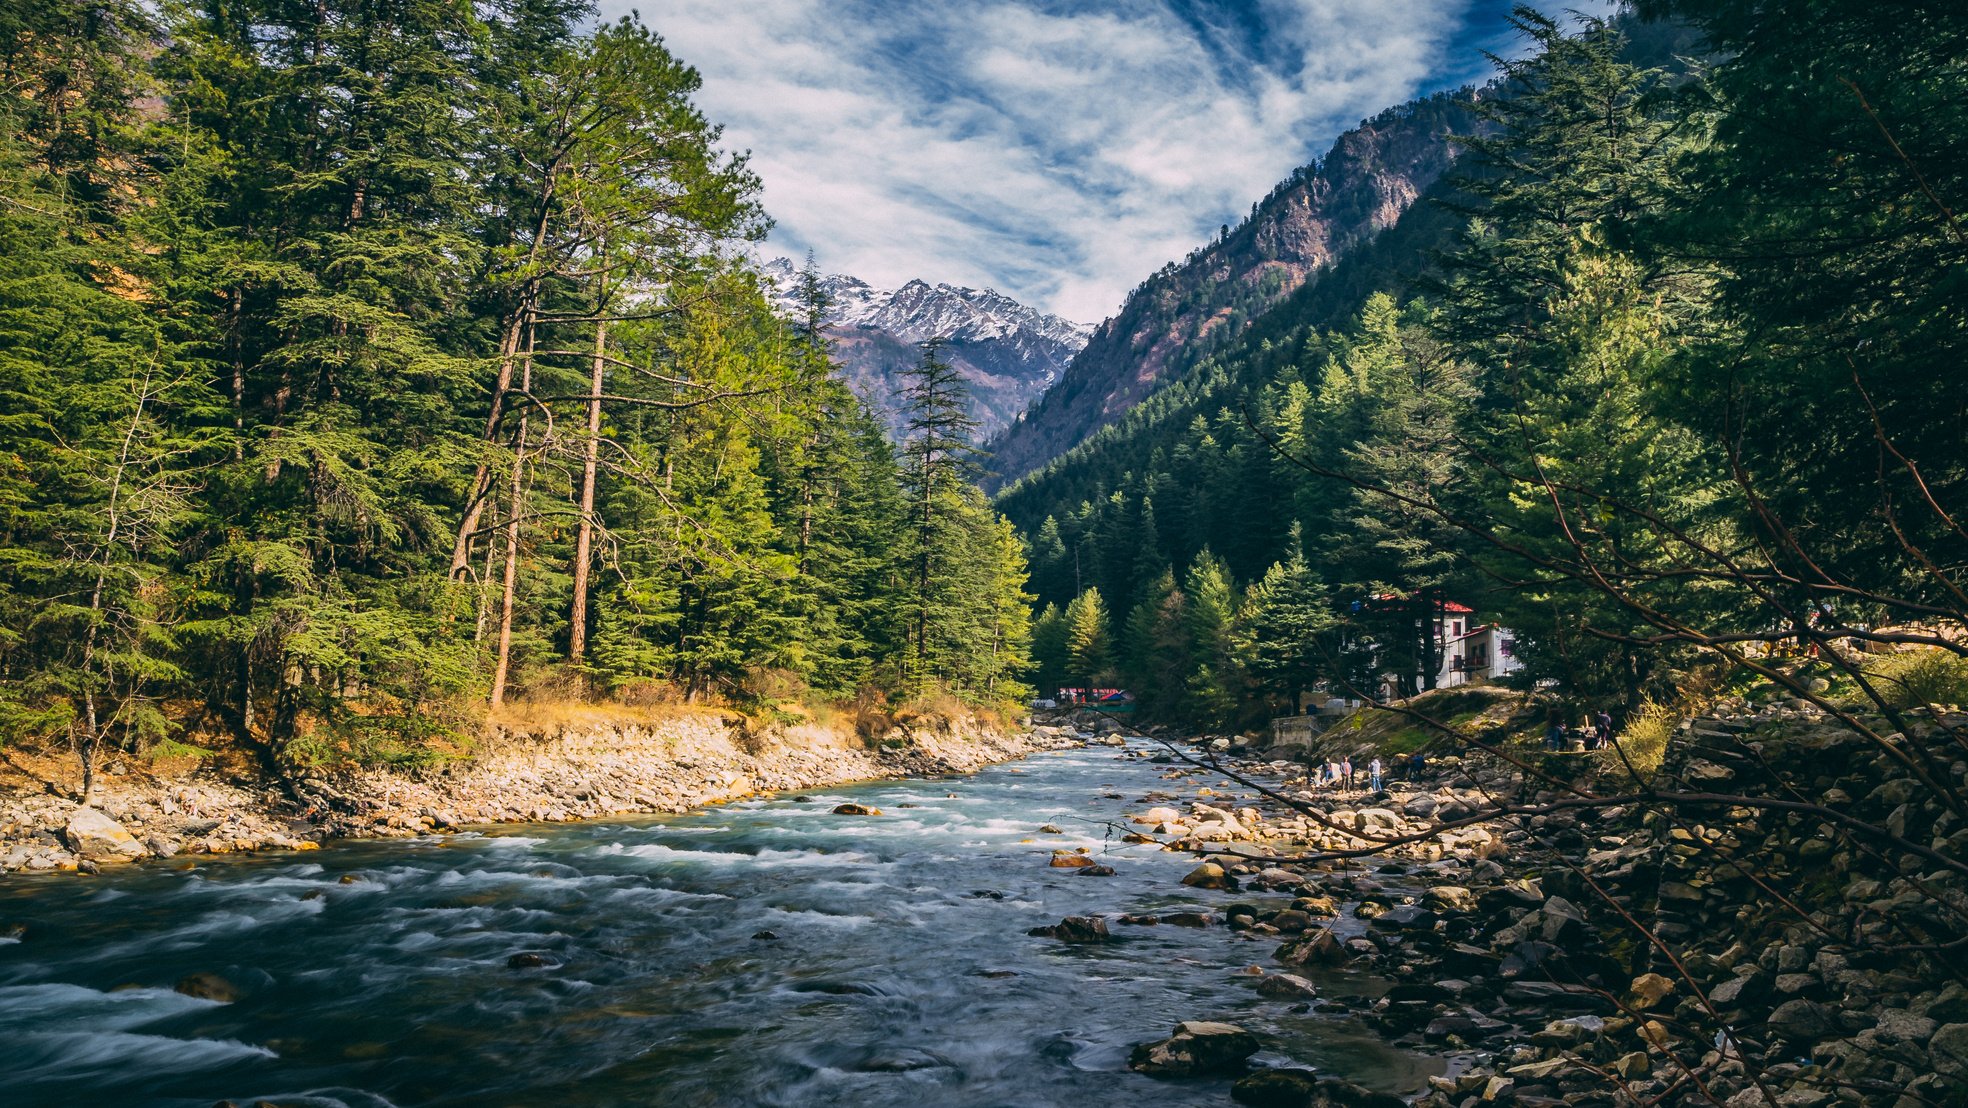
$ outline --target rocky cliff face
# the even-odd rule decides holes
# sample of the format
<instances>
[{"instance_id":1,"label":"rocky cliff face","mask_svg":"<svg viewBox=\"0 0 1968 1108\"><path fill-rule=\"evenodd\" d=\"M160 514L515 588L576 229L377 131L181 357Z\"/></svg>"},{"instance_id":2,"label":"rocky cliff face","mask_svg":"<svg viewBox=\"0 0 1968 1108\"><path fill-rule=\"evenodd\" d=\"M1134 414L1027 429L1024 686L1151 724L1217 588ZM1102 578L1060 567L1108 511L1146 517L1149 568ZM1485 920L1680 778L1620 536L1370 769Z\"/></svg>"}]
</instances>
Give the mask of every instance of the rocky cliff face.
<instances>
[{"instance_id":1,"label":"rocky cliff face","mask_svg":"<svg viewBox=\"0 0 1968 1108\"><path fill-rule=\"evenodd\" d=\"M990 436L1003 428L1054 382L1091 333L1090 327L1037 311L997 292L912 280L894 290L880 289L849 275L827 275L821 283L830 301L827 330L836 358L852 387L880 410L892 432L899 430L900 414L897 399L901 374L920 358L919 344L934 337L948 340L947 357L969 385L981 435ZM788 259L775 259L764 266L782 309L797 311L793 294L798 268Z\"/></svg>"},{"instance_id":2,"label":"rocky cliff face","mask_svg":"<svg viewBox=\"0 0 1968 1108\"><path fill-rule=\"evenodd\" d=\"M1008 482L1070 449L1239 334L1248 323L1351 250L1393 224L1449 167L1456 151L1447 136L1473 127L1467 95L1440 95L1390 109L1340 137L1326 157L1298 171L1255 207L1248 220L1221 238L1157 272L1131 294L1119 314L1103 323L1038 405L991 443L997 472Z\"/></svg>"}]
</instances>

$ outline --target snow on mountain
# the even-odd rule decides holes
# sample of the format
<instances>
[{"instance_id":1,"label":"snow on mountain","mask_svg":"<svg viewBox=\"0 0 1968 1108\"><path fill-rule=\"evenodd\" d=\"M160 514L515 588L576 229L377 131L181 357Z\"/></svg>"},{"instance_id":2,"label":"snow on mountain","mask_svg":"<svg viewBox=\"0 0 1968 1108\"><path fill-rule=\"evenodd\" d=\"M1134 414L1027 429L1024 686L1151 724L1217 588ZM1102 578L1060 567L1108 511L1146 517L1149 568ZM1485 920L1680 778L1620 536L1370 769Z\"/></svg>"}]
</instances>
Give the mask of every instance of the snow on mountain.
<instances>
[{"instance_id":1,"label":"snow on mountain","mask_svg":"<svg viewBox=\"0 0 1968 1108\"><path fill-rule=\"evenodd\" d=\"M897 426L899 374L916 357L916 346L934 337L948 340L947 355L972 387L973 413L980 421L980 436L988 436L1003 428L1051 385L1092 334L1093 328L1036 310L998 292L912 280L894 290L878 288L850 275L828 274L820 282L829 302L826 323L837 357L850 382ZM799 267L789 259L776 258L761 266L776 304L789 315L799 311L795 294Z\"/></svg>"}]
</instances>

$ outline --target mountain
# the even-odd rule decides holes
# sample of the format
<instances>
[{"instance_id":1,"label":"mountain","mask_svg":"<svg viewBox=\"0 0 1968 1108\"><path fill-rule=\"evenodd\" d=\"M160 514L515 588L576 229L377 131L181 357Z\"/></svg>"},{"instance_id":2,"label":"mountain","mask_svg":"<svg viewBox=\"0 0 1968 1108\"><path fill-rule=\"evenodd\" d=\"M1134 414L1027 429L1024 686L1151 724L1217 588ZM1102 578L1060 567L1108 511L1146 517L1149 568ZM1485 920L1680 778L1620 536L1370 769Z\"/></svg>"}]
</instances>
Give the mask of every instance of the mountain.
<instances>
[{"instance_id":1,"label":"mountain","mask_svg":"<svg viewBox=\"0 0 1968 1108\"><path fill-rule=\"evenodd\" d=\"M901 373L920 359L920 344L932 338L947 339L946 357L968 383L981 436L997 434L1054 382L1093 331L1090 327L1041 312L997 292L912 280L893 290L879 289L853 276L825 275L821 283L829 301L826 331L833 344L835 357L852 387L881 412L892 433L900 430L899 392ZM798 266L781 257L762 266L777 304L789 314L799 311L794 296Z\"/></svg>"},{"instance_id":2,"label":"mountain","mask_svg":"<svg viewBox=\"0 0 1968 1108\"><path fill-rule=\"evenodd\" d=\"M989 444L1000 479L1011 482L1080 444L1209 354L1232 344L1257 317L1397 221L1448 169L1457 151L1447 136L1474 127L1469 92L1439 94L1389 109L1341 136L1325 157L1298 170L1271 192L1238 227L1151 276L1131 293L1118 314L1101 325L1040 402Z\"/></svg>"}]
</instances>

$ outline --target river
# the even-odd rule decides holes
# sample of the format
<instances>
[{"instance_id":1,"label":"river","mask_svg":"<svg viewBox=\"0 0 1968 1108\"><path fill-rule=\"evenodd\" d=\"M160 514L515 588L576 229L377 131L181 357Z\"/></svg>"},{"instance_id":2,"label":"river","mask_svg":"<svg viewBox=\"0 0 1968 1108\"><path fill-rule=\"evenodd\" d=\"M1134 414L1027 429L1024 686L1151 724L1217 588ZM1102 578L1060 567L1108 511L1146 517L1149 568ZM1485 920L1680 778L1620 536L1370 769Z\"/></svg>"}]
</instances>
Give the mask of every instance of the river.
<instances>
[{"instance_id":1,"label":"river","mask_svg":"<svg viewBox=\"0 0 1968 1108\"><path fill-rule=\"evenodd\" d=\"M1120 942L1079 948L1025 933L1068 914L1142 912L1235 899L1178 884L1193 858L1118 842L1118 824L1167 768L1096 746L1045 754L962 778L873 784L742 802L675 817L505 827L449 837L336 844L318 853L172 861L97 877L12 878L0 883L0 927L24 926L18 939L0 940L0 1104L209 1106L223 1100L318 1106L1070 1105L1075 1107L1228 1104L1228 1080L1168 1083L1129 1072L1127 1050L1189 1018L1228 1018L1262 1034L1271 1048L1258 1061L1311 1065L1387 1091L1414 1091L1431 1069L1347 1021L1258 997L1238 969L1268 962L1272 945L1217 928L1114 927ZM1087 846L1119 870L1109 879L1046 866L1053 847ZM231 1004L179 994L173 983L199 973L220 976L239 993ZM1321 980L1327 994L1372 993L1373 981ZM877 818L832 815L842 800L882 808ZM513 955L537 954L546 965L510 967Z\"/></svg>"}]
</instances>

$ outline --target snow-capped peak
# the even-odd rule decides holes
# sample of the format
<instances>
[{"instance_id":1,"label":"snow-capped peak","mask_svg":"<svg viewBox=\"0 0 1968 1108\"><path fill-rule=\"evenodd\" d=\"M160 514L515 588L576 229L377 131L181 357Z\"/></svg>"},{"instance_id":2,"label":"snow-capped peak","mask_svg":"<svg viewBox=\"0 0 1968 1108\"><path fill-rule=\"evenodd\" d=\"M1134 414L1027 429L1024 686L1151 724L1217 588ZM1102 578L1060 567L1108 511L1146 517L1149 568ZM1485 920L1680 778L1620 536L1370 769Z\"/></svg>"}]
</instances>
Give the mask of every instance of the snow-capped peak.
<instances>
[{"instance_id":1,"label":"snow-capped peak","mask_svg":"<svg viewBox=\"0 0 1968 1108\"><path fill-rule=\"evenodd\" d=\"M1067 348L1068 355L1085 344L1093 328L1044 313L991 289L980 290L914 279L893 290L878 289L855 277L829 273L820 280L830 302L826 322L834 327L863 327L882 331L906 342L917 343L933 338L976 342L994 340L1042 340ZM761 267L774 289L774 298L784 311L797 311L796 291L799 267L788 258L776 258Z\"/></svg>"}]
</instances>

